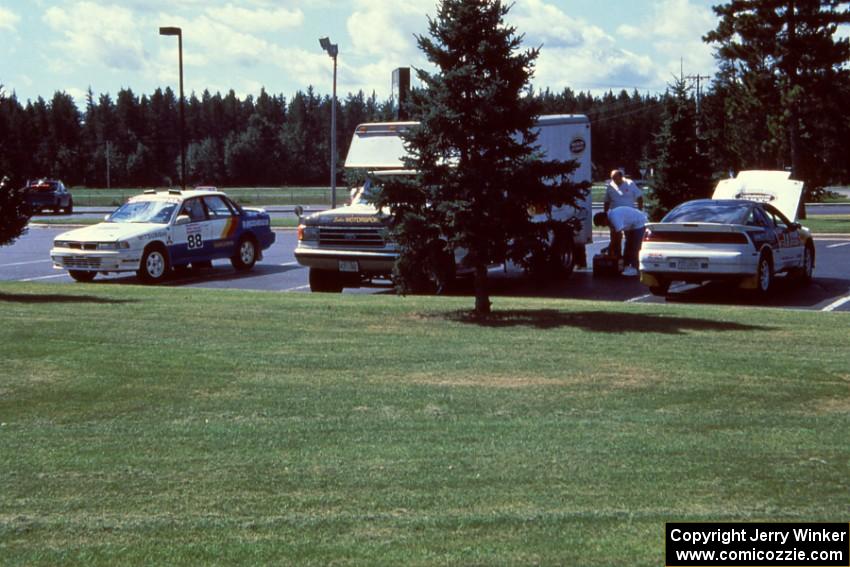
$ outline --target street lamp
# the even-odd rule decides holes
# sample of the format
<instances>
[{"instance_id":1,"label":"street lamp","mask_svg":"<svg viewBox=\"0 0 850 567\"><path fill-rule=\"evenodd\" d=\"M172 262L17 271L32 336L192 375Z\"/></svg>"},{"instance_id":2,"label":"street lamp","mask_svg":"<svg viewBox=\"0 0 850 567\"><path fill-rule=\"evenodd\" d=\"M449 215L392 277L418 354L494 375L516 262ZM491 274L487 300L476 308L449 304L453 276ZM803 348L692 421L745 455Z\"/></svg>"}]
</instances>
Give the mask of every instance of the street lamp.
<instances>
[{"instance_id":1,"label":"street lamp","mask_svg":"<svg viewBox=\"0 0 850 567\"><path fill-rule=\"evenodd\" d=\"M181 156L181 184L184 191L186 188L186 166L185 143L185 124L184 101L183 74L182 39L182 30L178 27L160 27L159 30L160 35L167 36L178 36L179 66L179 79L180 99L179 103L180 113L180 134Z\"/></svg>"},{"instance_id":2,"label":"street lamp","mask_svg":"<svg viewBox=\"0 0 850 567\"><path fill-rule=\"evenodd\" d=\"M331 170L332 208L336 208L336 103L337 62L338 48L338 44L331 44L329 37L319 38L320 46L324 49L333 60L333 91L332 104L331 127Z\"/></svg>"}]
</instances>

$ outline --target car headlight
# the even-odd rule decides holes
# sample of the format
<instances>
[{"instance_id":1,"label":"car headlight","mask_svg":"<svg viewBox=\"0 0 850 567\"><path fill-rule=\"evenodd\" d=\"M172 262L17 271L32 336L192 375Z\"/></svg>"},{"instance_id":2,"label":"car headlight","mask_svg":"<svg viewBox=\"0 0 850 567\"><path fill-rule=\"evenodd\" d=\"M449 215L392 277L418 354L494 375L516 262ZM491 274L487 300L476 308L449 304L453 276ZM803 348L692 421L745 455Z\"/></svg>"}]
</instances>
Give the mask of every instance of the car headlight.
<instances>
[{"instance_id":1,"label":"car headlight","mask_svg":"<svg viewBox=\"0 0 850 567\"><path fill-rule=\"evenodd\" d=\"M319 239L319 231L318 227L314 226L298 225L298 240L305 241L314 241Z\"/></svg>"},{"instance_id":2,"label":"car headlight","mask_svg":"<svg viewBox=\"0 0 850 567\"><path fill-rule=\"evenodd\" d=\"M129 249L129 242L125 241L119 241L117 242L102 242L97 244L97 250L110 250Z\"/></svg>"},{"instance_id":3,"label":"car headlight","mask_svg":"<svg viewBox=\"0 0 850 567\"><path fill-rule=\"evenodd\" d=\"M54 247L57 248L65 248L69 247L70 242L69 241L59 240L55 240L54 243Z\"/></svg>"}]
</instances>

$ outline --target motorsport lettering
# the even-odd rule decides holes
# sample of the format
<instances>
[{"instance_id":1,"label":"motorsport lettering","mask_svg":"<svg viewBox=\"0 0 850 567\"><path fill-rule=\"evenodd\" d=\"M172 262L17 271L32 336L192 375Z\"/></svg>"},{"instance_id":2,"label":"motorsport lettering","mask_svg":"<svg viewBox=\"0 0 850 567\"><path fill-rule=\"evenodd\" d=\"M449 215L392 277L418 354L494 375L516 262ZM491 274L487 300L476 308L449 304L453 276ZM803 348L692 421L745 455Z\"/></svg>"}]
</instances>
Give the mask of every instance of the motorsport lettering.
<instances>
[{"instance_id":1,"label":"motorsport lettering","mask_svg":"<svg viewBox=\"0 0 850 567\"><path fill-rule=\"evenodd\" d=\"M775 542L785 545L792 534L795 542L801 543L808 542L833 542L838 543L846 541L847 531L835 531L826 529L818 530L809 528L788 530L769 530L743 528L727 530L721 529L706 531L692 531L675 528L670 533L670 539L675 542L683 541L695 544L704 544L717 543L725 545L734 542Z\"/></svg>"}]
</instances>

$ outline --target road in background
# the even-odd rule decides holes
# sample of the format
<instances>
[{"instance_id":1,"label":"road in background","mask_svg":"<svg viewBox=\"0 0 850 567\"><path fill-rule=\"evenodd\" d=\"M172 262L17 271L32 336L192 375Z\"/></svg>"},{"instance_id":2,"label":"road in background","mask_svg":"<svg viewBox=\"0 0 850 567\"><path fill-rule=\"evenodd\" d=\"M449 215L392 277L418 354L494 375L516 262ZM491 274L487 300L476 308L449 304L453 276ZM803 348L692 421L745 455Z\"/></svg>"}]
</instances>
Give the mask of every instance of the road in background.
<instances>
[{"instance_id":1,"label":"road in background","mask_svg":"<svg viewBox=\"0 0 850 567\"><path fill-rule=\"evenodd\" d=\"M37 215L32 218L32 222L48 221L56 219L89 219L96 218L101 219L113 211L115 207L95 207L75 206L73 215ZM824 215L845 215L850 214L850 203L846 204L807 204L806 209L807 214L811 216ZM266 206L262 208L267 211L272 218L294 218L294 206ZM327 209L330 207L320 205L304 206L305 214L309 214ZM602 211L602 205L596 202L593 206L593 212Z\"/></svg>"},{"instance_id":2,"label":"road in background","mask_svg":"<svg viewBox=\"0 0 850 567\"><path fill-rule=\"evenodd\" d=\"M815 278L810 285L802 287L781 277L777 279L775 292L765 299L759 299L752 294L719 284L674 286L666 300L670 302L764 306L821 310L850 311L850 301L841 302L850 296L850 234L846 237L817 238ZM228 261L216 261L211 269L171 277L163 286L255 290L285 292L309 292L308 271L296 263L293 253L297 236L293 230L277 231L277 240L251 272L235 272ZM578 270L569 279L554 283L535 282L518 271L508 272L498 268L490 270L493 296L521 296L657 303L666 299L648 295L647 289L635 277L596 278L588 270ZM0 248L0 281L27 281L62 284L75 284L65 270L53 270L49 255L53 239L65 228L32 228L13 245ZM99 275L92 285L133 285L141 283L134 273L127 274ZM379 286L367 288L346 288L345 293L373 294L393 292L388 281ZM597 236L597 241L588 247L588 257L599 251L608 241ZM471 294L471 289L461 286L457 293Z\"/></svg>"}]
</instances>

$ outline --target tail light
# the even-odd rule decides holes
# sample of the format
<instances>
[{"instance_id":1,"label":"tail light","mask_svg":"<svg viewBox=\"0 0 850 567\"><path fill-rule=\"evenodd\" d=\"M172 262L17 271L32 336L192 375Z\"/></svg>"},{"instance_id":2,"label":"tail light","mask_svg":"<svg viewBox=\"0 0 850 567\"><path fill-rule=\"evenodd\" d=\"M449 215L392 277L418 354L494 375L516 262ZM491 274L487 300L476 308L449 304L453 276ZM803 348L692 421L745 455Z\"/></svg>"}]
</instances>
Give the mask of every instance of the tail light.
<instances>
[{"instance_id":1,"label":"tail light","mask_svg":"<svg viewBox=\"0 0 850 567\"><path fill-rule=\"evenodd\" d=\"M748 244L749 240L745 234L741 232L729 232L675 231L668 230L668 231L659 230L653 231L647 229L644 235L644 242L666 242L700 244Z\"/></svg>"}]
</instances>

